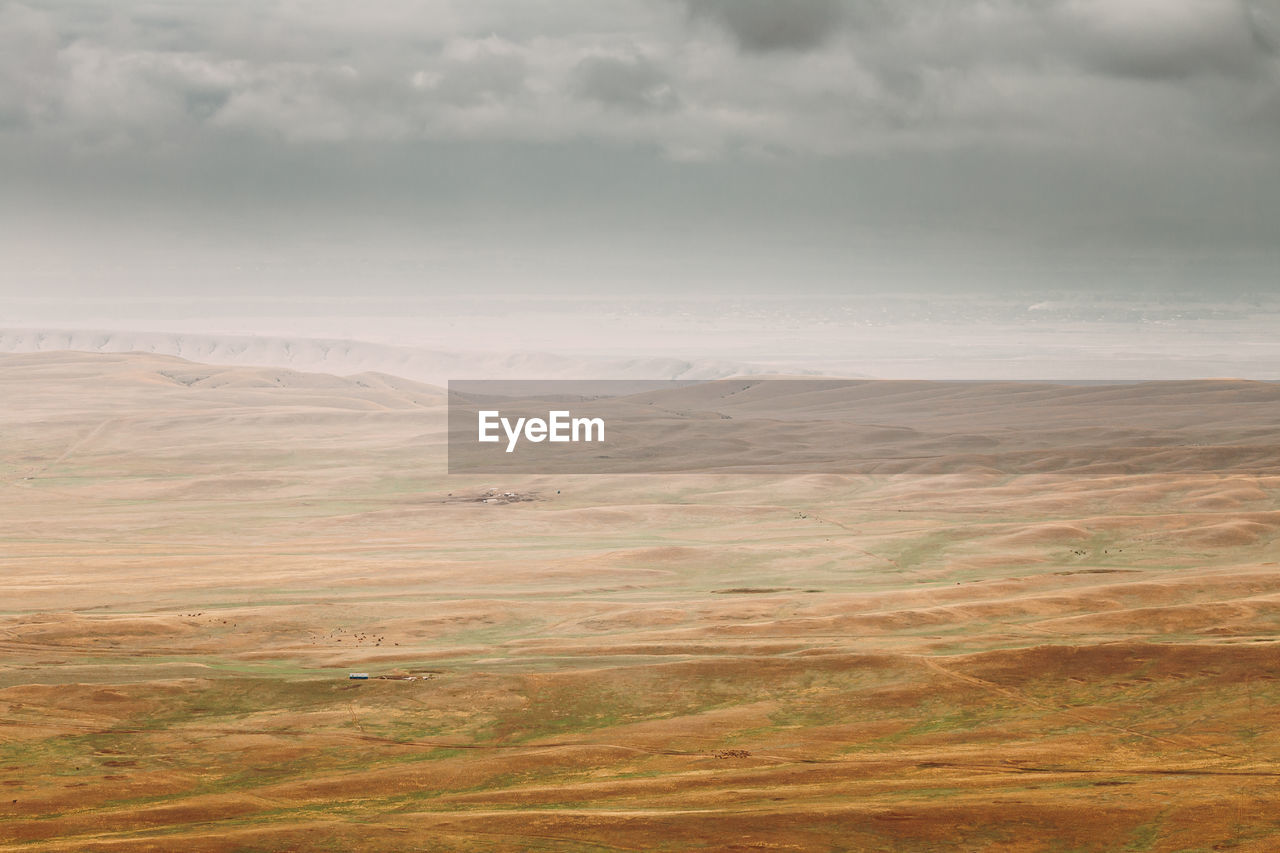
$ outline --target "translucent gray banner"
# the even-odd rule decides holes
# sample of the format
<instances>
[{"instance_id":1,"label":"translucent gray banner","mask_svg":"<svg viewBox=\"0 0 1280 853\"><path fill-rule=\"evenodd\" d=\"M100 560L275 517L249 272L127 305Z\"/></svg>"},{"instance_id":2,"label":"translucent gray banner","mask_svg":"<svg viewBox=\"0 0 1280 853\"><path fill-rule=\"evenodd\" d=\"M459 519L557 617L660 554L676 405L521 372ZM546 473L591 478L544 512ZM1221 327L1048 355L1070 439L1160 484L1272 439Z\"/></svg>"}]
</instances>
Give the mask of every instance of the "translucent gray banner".
<instances>
[{"instance_id":1,"label":"translucent gray banner","mask_svg":"<svg viewBox=\"0 0 1280 853\"><path fill-rule=\"evenodd\" d=\"M449 384L449 473L590 474L710 472L749 473L943 474L980 471L1004 474L1135 474L1173 472L1280 474L1280 384L1231 380L1115 382L928 381L747 378L698 382L608 380L454 381Z\"/></svg>"}]
</instances>

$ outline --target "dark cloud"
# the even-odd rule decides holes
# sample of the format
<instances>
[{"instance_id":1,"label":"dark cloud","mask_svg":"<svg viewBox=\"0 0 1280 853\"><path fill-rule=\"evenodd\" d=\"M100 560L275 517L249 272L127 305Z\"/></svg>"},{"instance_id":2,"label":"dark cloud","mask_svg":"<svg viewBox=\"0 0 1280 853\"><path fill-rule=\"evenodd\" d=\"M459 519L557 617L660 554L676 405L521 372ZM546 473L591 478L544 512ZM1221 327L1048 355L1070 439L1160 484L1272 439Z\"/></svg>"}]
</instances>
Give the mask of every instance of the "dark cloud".
<instances>
[{"instance_id":1,"label":"dark cloud","mask_svg":"<svg viewBox=\"0 0 1280 853\"><path fill-rule=\"evenodd\" d=\"M17 4L0 5L0 128L18 129L27 127L49 112L51 93L57 88L59 75L58 60L59 39L55 23L48 14Z\"/></svg>"},{"instance_id":2,"label":"dark cloud","mask_svg":"<svg viewBox=\"0 0 1280 853\"><path fill-rule=\"evenodd\" d=\"M205 88L196 87L191 89L184 94L186 110L193 118L200 121L210 118L225 106L230 95L229 91L225 89Z\"/></svg>"},{"instance_id":3,"label":"dark cloud","mask_svg":"<svg viewBox=\"0 0 1280 853\"><path fill-rule=\"evenodd\" d=\"M827 40L845 21L846 5L840 0L790 0L786 3L775 0L684 0L692 18L710 20L724 27L744 50L761 52L778 51L802 51L817 47Z\"/></svg>"},{"instance_id":4,"label":"dark cloud","mask_svg":"<svg viewBox=\"0 0 1280 853\"><path fill-rule=\"evenodd\" d=\"M1093 131L1106 125L1109 137L1148 133L1156 141L1233 135L1224 113L1233 102L1253 111L1258 85L1276 86L1266 58L1250 45L1269 43L1279 0L916 0L630 0L608 5L570 0L537 14L515 0L431 0L428 15L415 0L389 0L359 12L336 0L313 0L306 14L283 0L225 3L80 0L75 4L38 9L0 0L0 131L49 146L169 139L176 133L255 135L284 142L490 138L539 142L583 138L654 145L678 160L707 160L734 151L834 156L900 144L934 147L1070 139L1102 148L1110 143ZM621 125L602 116L599 106L649 117ZM1157 98L1128 82L1165 87Z\"/></svg>"},{"instance_id":5,"label":"dark cloud","mask_svg":"<svg viewBox=\"0 0 1280 853\"><path fill-rule=\"evenodd\" d=\"M608 56L590 56L580 61L572 73L575 92L581 97L609 107L638 112L669 110L677 106L678 100L667 74L655 64L642 56L623 58Z\"/></svg>"},{"instance_id":6,"label":"dark cloud","mask_svg":"<svg viewBox=\"0 0 1280 853\"><path fill-rule=\"evenodd\" d=\"M1246 17L1256 44L1269 54L1280 54L1280 0L1242 0Z\"/></svg>"},{"instance_id":7,"label":"dark cloud","mask_svg":"<svg viewBox=\"0 0 1280 853\"><path fill-rule=\"evenodd\" d=\"M0 273L12 257L101 258L112 250L62 249L57 228L75 212L91 221L73 230L105 229L129 205L164 213L133 230L139 241L205 215L220 217L209 233L236 231L275 247L278 231L318 229L326 246L341 244L345 233L401 234L403 247L427 232L468 257L487 259L500 249L496 232L563 257L557 240L614 246L602 233L659 235L635 255L645 258L672 233L732 260L741 234L780 270L808 244L832 283L854 275L858 259L897 252L928 264L930 246L995 256L1005 249L1077 252L1096 267L1139 250L1158 258L1249 253L1274 267L1280 235L1280 67L1274 47L1279 0L563 0L388 0L356 6L344 0L93 0L24 4L0 0ZM7 223L55 222L44 232L6 230ZM551 234L527 235L544 221Z\"/></svg>"}]
</instances>

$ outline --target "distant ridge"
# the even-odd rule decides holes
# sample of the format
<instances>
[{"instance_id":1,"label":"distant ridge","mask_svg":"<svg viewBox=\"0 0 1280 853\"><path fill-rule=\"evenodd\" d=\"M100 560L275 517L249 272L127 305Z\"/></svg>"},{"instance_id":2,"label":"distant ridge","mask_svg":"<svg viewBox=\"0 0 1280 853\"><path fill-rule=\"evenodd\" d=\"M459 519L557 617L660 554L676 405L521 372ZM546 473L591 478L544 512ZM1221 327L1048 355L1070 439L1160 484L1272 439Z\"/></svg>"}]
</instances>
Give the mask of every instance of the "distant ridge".
<instances>
[{"instance_id":1,"label":"distant ridge","mask_svg":"<svg viewBox=\"0 0 1280 853\"><path fill-rule=\"evenodd\" d=\"M169 355L204 364L278 367L343 376L374 372L441 386L451 379L472 378L584 379L588 378L705 380L772 372L769 368L740 362L670 358L598 358L537 352L452 352L333 339L139 332L108 330L0 329L0 353L27 353L61 351L108 353L136 352Z\"/></svg>"}]
</instances>

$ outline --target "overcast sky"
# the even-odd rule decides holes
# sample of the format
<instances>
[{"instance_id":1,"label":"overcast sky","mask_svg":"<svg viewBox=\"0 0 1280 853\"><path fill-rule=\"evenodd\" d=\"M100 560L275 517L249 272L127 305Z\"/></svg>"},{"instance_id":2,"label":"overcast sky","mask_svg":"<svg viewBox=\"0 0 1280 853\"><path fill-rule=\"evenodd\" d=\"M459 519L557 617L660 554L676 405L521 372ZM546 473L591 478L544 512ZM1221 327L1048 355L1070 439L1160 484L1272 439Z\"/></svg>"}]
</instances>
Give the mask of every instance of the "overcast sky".
<instances>
[{"instance_id":1,"label":"overcast sky","mask_svg":"<svg viewBox=\"0 0 1280 853\"><path fill-rule=\"evenodd\" d=\"M909 288L992 291L1098 287L1114 290L1280 291L1280 0L375 0L74 0L20 3L0 2L0 296L17 297L414 296L455 292L678 293L862 293Z\"/></svg>"}]
</instances>

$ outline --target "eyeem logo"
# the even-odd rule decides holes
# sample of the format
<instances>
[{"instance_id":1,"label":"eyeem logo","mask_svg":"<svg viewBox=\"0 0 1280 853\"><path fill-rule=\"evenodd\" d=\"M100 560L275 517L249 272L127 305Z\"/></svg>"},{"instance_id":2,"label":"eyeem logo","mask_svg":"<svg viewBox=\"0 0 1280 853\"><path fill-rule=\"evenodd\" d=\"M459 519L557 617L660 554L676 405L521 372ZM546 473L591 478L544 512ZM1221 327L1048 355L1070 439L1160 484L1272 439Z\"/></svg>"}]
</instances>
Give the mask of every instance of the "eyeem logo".
<instances>
[{"instance_id":1,"label":"eyeem logo","mask_svg":"<svg viewBox=\"0 0 1280 853\"><path fill-rule=\"evenodd\" d=\"M513 424L509 418L501 417L500 411L494 410L478 411L478 440L483 443L495 443L500 441L499 428L506 434L507 442L506 453L512 453L521 437L536 444L545 440L559 443L576 442L604 442L604 423L603 418L573 418L570 411L550 411L546 420L539 418L517 418Z\"/></svg>"}]
</instances>

